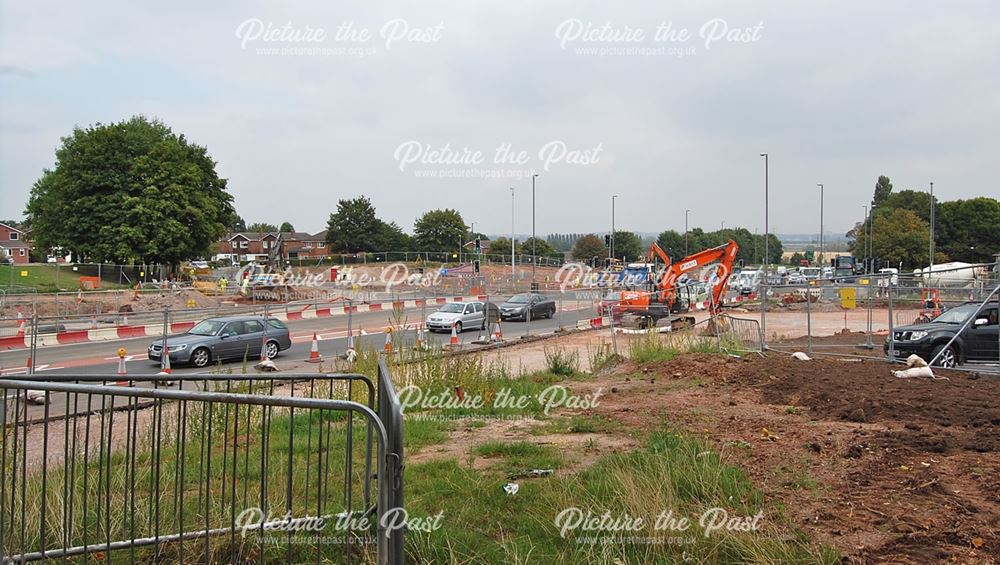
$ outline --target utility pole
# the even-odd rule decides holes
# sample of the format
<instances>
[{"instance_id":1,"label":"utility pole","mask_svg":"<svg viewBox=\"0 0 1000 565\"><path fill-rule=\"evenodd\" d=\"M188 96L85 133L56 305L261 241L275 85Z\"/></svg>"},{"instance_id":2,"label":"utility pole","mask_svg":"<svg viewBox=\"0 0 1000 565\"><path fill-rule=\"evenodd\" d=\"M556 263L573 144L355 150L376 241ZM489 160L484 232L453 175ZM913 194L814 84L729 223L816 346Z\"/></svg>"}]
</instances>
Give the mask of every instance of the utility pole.
<instances>
[{"instance_id":1,"label":"utility pole","mask_svg":"<svg viewBox=\"0 0 1000 565\"><path fill-rule=\"evenodd\" d=\"M930 181L930 225L929 248L929 274L934 265L934 244L935 222L935 207L933 189L934 183Z\"/></svg>"},{"instance_id":2,"label":"utility pole","mask_svg":"<svg viewBox=\"0 0 1000 565\"><path fill-rule=\"evenodd\" d=\"M766 308L769 259L768 250L769 221L768 215L769 156L767 152L759 155L765 158L765 193L764 197L765 211L764 266L763 284L761 286L760 306L761 320L761 331L766 344L767 335L766 332Z\"/></svg>"},{"instance_id":3,"label":"utility pole","mask_svg":"<svg viewBox=\"0 0 1000 565\"><path fill-rule=\"evenodd\" d=\"M869 243L867 234L868 228L868 205L863 205L865 221L862 226L862 235L864 236L863 251L863 255L866 267L866 274L871 272L869 265L868 249Z\"/></svg>"},{"instance_id":4,"label":"utility pole","mask_svg":"<svg viewBox=\"0 0 1000 565\"><path fill-rule=\"evenodd\" d=\"M689 256L688 241L688 218L690 210L686 208L685 213L685 229L684 233L685 243L685 257Z\"/></svg>"},{"instance_id":5,"label":"utility pole","mask_svg":"<svg viewBox=\"0 0 1000 565\"><path fill-rule=\"evenodd\" d=\"M536 279L536 266L537 262L536 243L535 220L535 179L540 175L537 173L533 173L532 176L532 287L531 291L535 291Z\"/></svg>"},{"instance_id":6,"label":"utility pole","mask_svg":"<svg viewBox=\"0 0 1000 565\"><path fill-rule=\"evenodd\" d=\"M615 200L619 195L612 195L611 220L612 218L611 227L611 234L609 240L609 258L614 258L614 248L615 226Z\"/></svg>"},{"instance_id":7,"label":"utility pole","mask_svg":"<svg viewBox=\"0 0 1000 565\"><path fill-rule=\"evenodd\" d=\"M824 212L823 208L824 204L824 186L821 182L818 185L820 189L821 196L820 207L820 223L819 242L819 246L821 262L824 257L823 235L823 218Z\"/></svg>"},{"instance_id":8,"label":"utility pole","mask_svg":"<svg viewBox=\"0 0 1000 565\"><path fill-rule=\"evenodd\" d=\"M764 196L765 212L765 220L764 249L764 257L762 263L765 264L765 279L768 266L769 268L768 241L769 232L768 213L769 169L769 153L760 153L760 156L764 157L765 161L765 192Z\"/></svg>"},{"instance_id":9,"label":"utility pole","mask_svg":"<svg viewBox=\"0 0 1000 565\"><path fill-rule=\"evenodd\" d=\"M512 292L515 284L515 254L514 231L514 213L515 209L514 202L514 197L515 191L514 187L509 187L511 195L511 234L510 238L511 242L511 260Z\"/></svg>"}]
</instances>

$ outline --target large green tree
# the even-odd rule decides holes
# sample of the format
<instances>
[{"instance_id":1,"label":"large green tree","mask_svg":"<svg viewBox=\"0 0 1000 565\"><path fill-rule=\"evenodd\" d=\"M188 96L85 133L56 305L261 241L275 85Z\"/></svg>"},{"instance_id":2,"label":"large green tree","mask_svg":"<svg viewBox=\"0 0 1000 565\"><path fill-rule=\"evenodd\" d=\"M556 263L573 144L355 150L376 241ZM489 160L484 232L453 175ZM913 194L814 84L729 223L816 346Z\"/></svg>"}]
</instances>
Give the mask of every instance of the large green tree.
<instances>
[{"instance_id":1,"label":"large green tree","mask_svg":"<svg viewBox=\"0 0 1000 565\"><path fill-rule=\"evenodd\" d=\"M563 253L559 251L553 246L545 240L540 238L529 238L520 244L521 253L528 255L533 255L541 257L563 257Z\"/></svg>"},{"instance_id":2,"label":"large green tree","mask_svg":"<svg viewBox=\"0 0 1000 565\"><path fill-rule=\"evenodd\" d=\"M458 211L451 209L430 210L417 219L414 225L414 240L421 251L458 251L465 242L468 232L468 228Z\"/></svg>"},{"instance_id":3,"label":"large green tree","mask_svg":"<svg viewBox=\"0 0 1000 565\"><path fill-rule=\"evenodd\" d=\"M928 261L929 224L911 210L890 208L877 209L872 219L872 229L871 248L872 256L878 260L880 266L902 267L907 270L926 266ZM857 233L855 256L858 249L864 249L867 236L863 231Z\"/></svg>"},{"instance_id":4,"label":"large green tree","mask_svg":"<svg viewBox=\"0 0 1000 565\"><path fill-rule=\"evenodd\" d=\"M57 150L55 168L45 170L32 189L26 211L36 245L41 248L61 247L71 251L77 256L99 261L160 263L175 265L184 260L208 255L210 248L237 220L226 180L219 177L206 148L193 144L161 122L138 116L122 122L74 129Z\"/></svg>"},{"instance_id":5,"label":"large green tree","mask_svg":"<svg viewBox=\"0 0 1000 565\"><path fill-rule=\"evenodd\" d=\"M281 225L278 231L285 233L290 233L295 231L293 226L290 222L286 221L281 224Z\"/></svg>"},{"instance_id":6,"label":"large green tree","mask_svg":"<svg viewBox=\"0 0 1000 565\"><path fill-rule=\"evenodd\" d=\"M336 212L331 213L327 225L327 241L330 245L333 252L350 253L380 251L384 234L381 221L377 217L375 208L367 197L362 196L352 199L339 199Z\"/></svg>"},{"instance_id":7,"label":"large green tree","mask_svg":"<svg viewBox=\"0 0 1000 565\"><path fill-rule=\"evenodd\" d=\"M641 240L638 235L632 232L622 231L615 230L612 244L614 256L627 262L637 261L641 258L643 251Z\"/></svg>"},{"instance_id":8,"label":"large green tree","mask_svg":"<svg viewBox=\"0 0 1000 565\"><path fill-rule=\"evenodd\" d=\"M577 239L572 249L572 255L575 260L584 262L590 260L595 257L603 258L607 256L608 250L602 239L593 234L587 234Z\"/></svg>"},{"instance_id":9,"label":"large green tree","mask_svg":"<svg viewBox=\"0 0 1000 565\"><path fill-rule=\"evenodd\" d=\"M884 203L884 201L892 192L893 186L889 177L884 175L880 175L877 180L873 193L873 197L871 205L877 207Z\"/></svg>"},{"instance_id":10,"label":"large green tree","mask_svg":"<svg viewBox=\"0 0 1000 565\"><path fill-rule=\"evenodd\" d=\"M944 252L951 260L973 262L991 262L994 254L1000 252L1000 202L992 198L980 197L967 200L946 201L939 205L939 212L936 217L935 236L938 251Z\"/></svg>"}]
</instances>

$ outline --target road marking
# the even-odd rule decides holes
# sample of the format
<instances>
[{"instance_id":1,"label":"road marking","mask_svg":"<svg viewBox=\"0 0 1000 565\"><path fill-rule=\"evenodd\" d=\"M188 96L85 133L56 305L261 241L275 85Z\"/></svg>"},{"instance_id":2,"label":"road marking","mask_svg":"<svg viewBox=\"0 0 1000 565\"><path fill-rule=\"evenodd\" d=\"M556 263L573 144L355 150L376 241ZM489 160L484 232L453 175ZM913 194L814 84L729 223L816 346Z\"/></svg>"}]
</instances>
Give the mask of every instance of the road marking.
<instances>
[{"instance_id":1,"label":"road marking","mask_svg":"<svg viewBox=\"0 0 1000 565\"><path fill-rule=\"evenodd\" d=\"M19 368L0 370L0 375L5 376L27 374L27 367L17 367ZM35 367L35 372L49 371L54 370L59 370L65 368L61 366L40 365Z\"/></svg>"}]
</instances>

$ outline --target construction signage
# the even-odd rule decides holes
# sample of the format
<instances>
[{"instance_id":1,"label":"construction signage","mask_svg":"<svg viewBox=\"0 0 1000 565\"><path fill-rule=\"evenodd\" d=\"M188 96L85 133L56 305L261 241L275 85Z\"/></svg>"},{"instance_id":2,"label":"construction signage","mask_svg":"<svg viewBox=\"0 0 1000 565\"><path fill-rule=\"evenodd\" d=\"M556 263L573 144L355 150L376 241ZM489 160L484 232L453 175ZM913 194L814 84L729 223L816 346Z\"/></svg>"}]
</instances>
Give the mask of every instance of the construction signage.
<instances>
[{"instance_id":1,"label":"construction signage","mask_svg":"<svg viewBox=\"0 0 1000 565\"><path fill-rule=\"evenodd\" d=\"M856 293L854 288L842 288L840 291L841 300L841 304L842 308L847 309L856 309Z\"/></svg>"}]
</instances>

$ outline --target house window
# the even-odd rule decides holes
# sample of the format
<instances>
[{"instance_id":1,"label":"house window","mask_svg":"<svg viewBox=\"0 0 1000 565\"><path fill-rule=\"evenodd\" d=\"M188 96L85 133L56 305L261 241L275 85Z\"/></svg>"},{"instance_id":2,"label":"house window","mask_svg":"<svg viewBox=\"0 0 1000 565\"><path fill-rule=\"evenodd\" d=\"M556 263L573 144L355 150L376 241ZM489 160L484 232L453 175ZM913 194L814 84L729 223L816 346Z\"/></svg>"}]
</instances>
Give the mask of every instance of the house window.
<instances>
[{"instance_id":1,"label":"house window","mask_svg":"<svg viewBox=\"0 0 1000 565\"><path fill-rule=\"evenodd\" d=\"M9 239L12 240L18 240L19 238L19 234L16 232L10 232L9 235Z\"/></svg>"},{"instance_id":2,"label":"house window","mask_svg":"<svg viewBox=\"0 0 1000 565\"><path fill-rule=\"evenodd\" d=\"M241 241L240 243L240 247L246 249L244 248L248 248L248 242L246 241Z\"/></svg>"},{"instance_id":3,"label":"house window","mask_svg":"<svg viewBox=\"0 0 1000 565\"><path fill-rule=\"evenodd\" d=\"M23 257L25 254L25 250L23 249L19 249L19 255Z\"/></svg>"},{"instance_id":4,"label":"house window","mask_svg":"<svg viewBox=\"0 0 1000 565\"><path fill-rule=\"evenodd\" d=\"M264 249L268 249L270 241L263 241L262 244L262 248Z\"/></svg>"},{"instance_id":5,"label":"house window","mask_svg":"<svg viewBox=\"0 0 1000 565\"><path fill-rule=\"evenodd\" d=\"M231 247L234 249L238 248L238 242L234 241L231 241Z\"/></svg>"}]
</instances>

